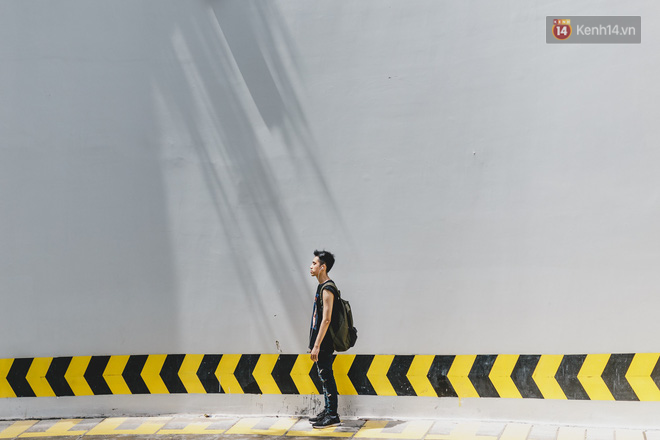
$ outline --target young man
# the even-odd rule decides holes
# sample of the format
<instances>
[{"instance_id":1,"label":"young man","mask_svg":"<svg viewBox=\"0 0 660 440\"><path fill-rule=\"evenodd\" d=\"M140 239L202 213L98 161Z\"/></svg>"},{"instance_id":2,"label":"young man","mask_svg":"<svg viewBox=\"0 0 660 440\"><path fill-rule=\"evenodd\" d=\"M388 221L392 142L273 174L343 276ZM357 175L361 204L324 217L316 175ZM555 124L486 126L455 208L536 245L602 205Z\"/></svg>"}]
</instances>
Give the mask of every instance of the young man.
<instances>
[{"instance_id":1,"label":"young man","mask_svg":"<svg viewBox=\"0 0 660 440\"><path fill-rule=\"evenodd\" d=\"M315 429L339 425L341 422L337 413L338 402L336 385L332 368L334 346L328 330L332 321L335 302L337 298L336 288L327 274L334 265L334 255L329 252L316 250L310 269L310 274L318 279L318 286L316 291L310 333L309 347L312 361L316 362L319 376L322 383L325 401L325 409L315 417L309 419Z\"/></svg>"}]
</instances>

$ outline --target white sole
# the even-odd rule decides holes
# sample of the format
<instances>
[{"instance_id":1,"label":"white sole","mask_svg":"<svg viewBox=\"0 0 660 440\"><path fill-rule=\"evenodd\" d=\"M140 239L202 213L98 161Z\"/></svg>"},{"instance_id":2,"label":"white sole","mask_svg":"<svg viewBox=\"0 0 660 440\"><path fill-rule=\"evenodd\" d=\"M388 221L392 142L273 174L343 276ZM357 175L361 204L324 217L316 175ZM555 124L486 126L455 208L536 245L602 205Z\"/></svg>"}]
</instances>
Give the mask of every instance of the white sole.
<instances>
[{"instance_id":1,"label":"white sole","mask_svg":"<svg viewBox=\"0 0 660 440\"><path fill-rule=\"evenodd\" d=\"M314 429L321 429L335 427L343 425L343 423L341 422L339 422L334 424L323 426L313 426Z\"/></svg>"}]
</instances>

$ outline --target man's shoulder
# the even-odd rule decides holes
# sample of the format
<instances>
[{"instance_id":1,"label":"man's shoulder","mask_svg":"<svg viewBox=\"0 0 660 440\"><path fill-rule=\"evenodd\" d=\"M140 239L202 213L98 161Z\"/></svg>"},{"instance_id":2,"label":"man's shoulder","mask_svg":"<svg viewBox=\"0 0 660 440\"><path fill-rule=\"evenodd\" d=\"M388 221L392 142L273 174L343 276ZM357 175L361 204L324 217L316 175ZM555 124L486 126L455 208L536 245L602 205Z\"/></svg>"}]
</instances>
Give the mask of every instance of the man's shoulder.
<instances>
[{"instance_id":1,"label":"man's shoulder","mask_svg":"<svg viewBox=\"0 0 660 440\"><path fill-rule=\"evenodd\" d=\"M333 280L329 280L324 283L323 282L322 290L327 290L334 295L338 294L338 289L336 285Z\"/></svg>"}]
</instances>

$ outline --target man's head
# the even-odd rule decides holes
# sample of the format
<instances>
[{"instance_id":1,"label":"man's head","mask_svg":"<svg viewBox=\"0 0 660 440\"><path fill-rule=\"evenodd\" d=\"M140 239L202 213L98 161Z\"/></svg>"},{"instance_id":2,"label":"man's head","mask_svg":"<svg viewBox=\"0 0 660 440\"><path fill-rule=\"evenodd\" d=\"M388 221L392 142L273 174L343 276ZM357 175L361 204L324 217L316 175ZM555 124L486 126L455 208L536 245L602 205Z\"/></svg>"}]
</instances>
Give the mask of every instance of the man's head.
<instances>
[{"instance_id":1,"label":"man's head","mask_svg":"<svg viewBox=\"0 0 660 440\"><path fill-rule=\"evenodd\" d=\"M314 253L315 257L318 257L319 261L320 264L326 266L326 273L330 271L334 264L335 260L334 256L333 254L329 252L324 250L322 251L315 250Z\"/></svg>"}]
</instances>

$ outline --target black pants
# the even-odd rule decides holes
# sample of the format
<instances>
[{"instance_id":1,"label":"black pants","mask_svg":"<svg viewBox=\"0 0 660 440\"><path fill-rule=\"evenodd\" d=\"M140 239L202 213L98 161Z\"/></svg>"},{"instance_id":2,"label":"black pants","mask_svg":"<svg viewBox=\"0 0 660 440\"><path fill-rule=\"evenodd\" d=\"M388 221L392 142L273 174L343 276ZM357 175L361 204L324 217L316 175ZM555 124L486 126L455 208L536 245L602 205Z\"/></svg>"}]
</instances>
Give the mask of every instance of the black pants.
<instances>
[{"instance_id":1,"label":"black pants","mask_svg":"<svg viewBox=\"0 0 660 440\"><path fill-rule=\"evenodd\" d=\"M338 403L336 382L335 381L332 368L333 360L333 355L332 351L319 351L317 366L319 376L322 383L325 401L325 412L331 415L337 415L337 411Z\"/></svg>"}]
</instances>

